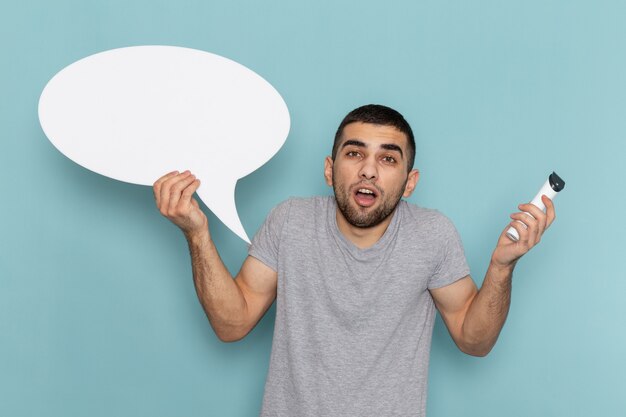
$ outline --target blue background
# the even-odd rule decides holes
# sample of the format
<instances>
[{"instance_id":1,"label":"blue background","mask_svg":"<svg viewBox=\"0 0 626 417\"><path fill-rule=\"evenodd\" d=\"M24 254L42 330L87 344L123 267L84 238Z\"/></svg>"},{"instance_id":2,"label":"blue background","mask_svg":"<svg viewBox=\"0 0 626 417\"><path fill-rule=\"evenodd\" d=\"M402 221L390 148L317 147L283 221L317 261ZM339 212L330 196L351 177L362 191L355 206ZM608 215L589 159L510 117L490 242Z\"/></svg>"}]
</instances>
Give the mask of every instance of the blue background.
<instances>
[{"instance_id":1,"label":"blue background","mask_svg":"<svg viewBox=\"0 0 626 417\"><path fill-rule=\"evenodd\" d=\"M167 44L207 50L242 63L275 85L290 108L293 126L286 144L270 162L238 183L236 198L244 227L253 236L271 207L288 197L331 193L322 178L323 158L329 153L335 128L345 113L364 103L383 103L399 109L413 125L417 138L416 165L423 175L411 202L441 210L455 222L463 239L474 279L480 284L496 240L518 203L530 200L553 169L568 183L556 202L558 218L541 243L517 266L510 314L497 346L487 358L471 358L458 351L438 318L433 341L428 406L429 416L618 416L626 410L626 361L624 245L624 164L626 125L626 6L620 1L458 1L381 2L377 1L165 1L3 0L0 16L0 116L2 191L0 210L0 416L254 416L259 412L271 345L274 307L247 338L235 344L222 344L212 332L194 293L186 244L180 232L157 213L150 188L118 182L93 173L69 161L47 141L36 118L39 94L52 75L76 60L107 49L141 44ZM237 272L248 247L210 214L213 236L230 271Z\"/></svg>"}]
</instances>

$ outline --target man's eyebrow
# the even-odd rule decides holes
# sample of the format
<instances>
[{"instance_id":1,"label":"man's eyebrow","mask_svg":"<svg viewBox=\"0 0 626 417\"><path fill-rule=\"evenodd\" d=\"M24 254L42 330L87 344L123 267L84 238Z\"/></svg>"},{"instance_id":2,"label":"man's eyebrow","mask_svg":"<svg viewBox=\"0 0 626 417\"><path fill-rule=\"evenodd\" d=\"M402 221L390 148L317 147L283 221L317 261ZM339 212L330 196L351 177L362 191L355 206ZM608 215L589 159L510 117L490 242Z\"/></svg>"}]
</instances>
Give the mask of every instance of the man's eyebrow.
<instances>
[{"instance_id":1,"label":"man's eyebrow","mask_svg":"<svg viewBox=\"0 0 626 417\"><path fill-rule=\"evenodd\" d=\"M403 157L403 153L402 149L398 145L392 144L383 144L382 143L381 148L388 150L395 151L399 152L402 157Z\"/></svg>"},{"instance_id":2,"label":"man's eyebrow","mask_svg":"<svg viewBox=\"0 0 626 417\"><path fill-rule=\"evenodd\" d=\"M344 142L341 147L343 148L347 146L367 147L367 145L363 142L359 140L355 139L349 139Z\"/></svg>"}]
</instances>

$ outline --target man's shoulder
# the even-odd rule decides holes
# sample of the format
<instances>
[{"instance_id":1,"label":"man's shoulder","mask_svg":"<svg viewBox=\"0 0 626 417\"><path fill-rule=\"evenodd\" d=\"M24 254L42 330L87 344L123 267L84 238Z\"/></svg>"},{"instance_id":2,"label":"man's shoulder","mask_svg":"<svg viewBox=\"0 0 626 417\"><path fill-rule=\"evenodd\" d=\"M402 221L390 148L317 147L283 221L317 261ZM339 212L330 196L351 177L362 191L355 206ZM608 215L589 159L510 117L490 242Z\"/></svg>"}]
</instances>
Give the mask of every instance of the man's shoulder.
<instances>
[{"instance_id":1,"label":"man's shoulder","mask_svg":"<svg viewBox=\"0 0 626 417\"><path fill-rule=\"evenodd\" d=\"M419 205L402 200L402 205L401 209L406 214L402 217L412 224L422 227L433 227L437 228L444 227L454 227L452 221L444 214L440 210L419 206Z\"/></svg>"},{"instance_id":2,"label":"man's shoulder","mask_svg":"<svg viewBox=\"0 0 626 417\"><path fill-rule=\"evenodd\" d=\"M299 239L312 233L321 224L323 224L328 214L328 209L334 207L334 199L330 196L317 196L313 197L291 197L274 206L267 217L261 230L267 230L271 231L271 236L284 238L289 237L295 237Z\"/></svg>"},{"instance_id":3,"label":"man's shoulder","mask_svg":"<svg viewBox=\"0 0 626 417\"><path fill-rule=\"evenodd\" d=\"M441 211L431 208L423 207L411 202L405 200L401 200L401 206L404 211L411 216L416 218L431 219L448 219Z\"/></svg>"}]
</instances>

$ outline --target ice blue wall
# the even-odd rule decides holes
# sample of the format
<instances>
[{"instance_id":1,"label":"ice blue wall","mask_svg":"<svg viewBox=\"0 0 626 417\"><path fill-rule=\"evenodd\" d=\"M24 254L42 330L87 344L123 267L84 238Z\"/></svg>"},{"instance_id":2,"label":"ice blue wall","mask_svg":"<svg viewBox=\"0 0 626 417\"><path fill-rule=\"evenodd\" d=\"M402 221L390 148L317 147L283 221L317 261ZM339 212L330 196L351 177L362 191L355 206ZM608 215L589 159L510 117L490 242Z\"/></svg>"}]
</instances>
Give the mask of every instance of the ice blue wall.
<instances>
[{"instance_id":1,"label":"ice blue wall","mask_svg":"<svg viewBox=\"0 0 626 417\"><path fill-rule=\"evenodd\" d=\"M329 193L322 180L322 164L338 122L349 109L369 102L384 103L402 111L417 131L417 161L423 177L411 202L440 209L455 221L463 239L474 278L480 283L497 236L518 203L530 199L552 169L567 181L566 191L556 200L558 218L538 248L518 265L510 317L492 354L479 360L457 352L440 320L436 324L430 371L429 416L618 416L626 410L626 361L624 241L626 102L626 5L612 1L404 1L165 1L3 0L0 16L0 168L2 175L0 218L0 416L254 416L259 411L271 344L274 308L244 341L224 345L214 336L195 297L185 243L181 234L155 211L150 188L117 182L85 170L61 155L44 137L37 120L37 99L46 82L60 69L82 57L116 47L145 44L168 44L202 49L234 59L262 75L281 92L291 111L292 129L284 148L265 166L239 182L236 197L244 226L252 236L272 206L287 197ZM235 273L247 252L245 244L211 216L214 237L228 267Z\"/></svg>"}]
</instances>

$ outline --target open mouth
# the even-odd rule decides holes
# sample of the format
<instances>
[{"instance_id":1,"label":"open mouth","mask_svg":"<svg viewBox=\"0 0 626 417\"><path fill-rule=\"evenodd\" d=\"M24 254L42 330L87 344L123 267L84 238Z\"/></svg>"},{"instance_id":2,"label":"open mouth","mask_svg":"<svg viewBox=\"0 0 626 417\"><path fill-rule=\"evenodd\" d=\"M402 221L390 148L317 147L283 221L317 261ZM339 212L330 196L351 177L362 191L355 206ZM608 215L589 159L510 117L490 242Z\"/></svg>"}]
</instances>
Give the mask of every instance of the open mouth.
<instances>
[{"instance_id":1,"label":"open mouth","mask_svg":"<svg viewBox=\"0 0 626 417\"><path fill-rule=\"evenodd\" d=\"M355 200L359 206L368 207L374 204L376 199L378 195L376 191L368 187L360 187L355 190L354 195Z\"/></svg>"}]
</instances>

